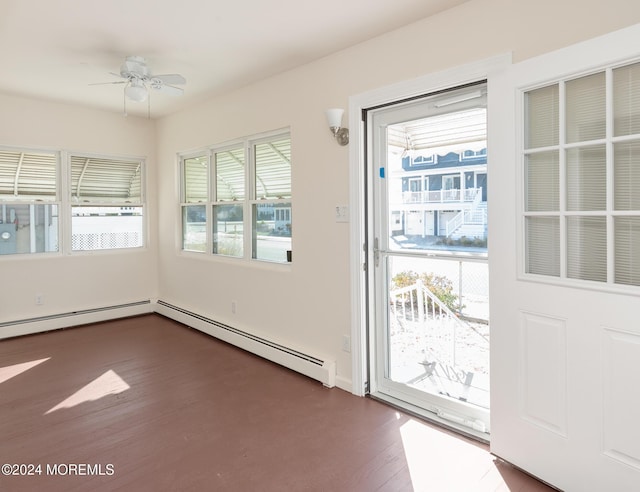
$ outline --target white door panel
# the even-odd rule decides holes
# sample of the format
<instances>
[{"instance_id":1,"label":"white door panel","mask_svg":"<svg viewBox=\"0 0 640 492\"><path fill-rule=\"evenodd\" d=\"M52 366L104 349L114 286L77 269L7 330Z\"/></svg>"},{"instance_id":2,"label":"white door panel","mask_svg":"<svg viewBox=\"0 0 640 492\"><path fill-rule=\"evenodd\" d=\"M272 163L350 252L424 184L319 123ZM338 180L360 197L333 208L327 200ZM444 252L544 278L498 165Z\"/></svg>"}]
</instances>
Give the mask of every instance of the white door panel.
<instances>
[{"instance_id":1,"label":"white door panel","mask_svg":"<svg viewBox=\"0 0 640 492\"><path fill-rule=\"evenodd\" d=\"M491 319L491 451L562 490L584 492L639 490L640 484L640 326L640 289L583 282L584 288L569 280L536 278L524 275L523 232L520 202L522 198L515 188L524 179L518 171L520 135L514 129L520 128L523 115L517 104L518 88L543 84L571 73L581 74L624 60L640 57L640 50L631 40L640 38L639 26L514 65L508 72L493 79L489 92L489 145L492 165L489 218L492 258L501 258L490 271Z\"/></svg>"}]
</instances>

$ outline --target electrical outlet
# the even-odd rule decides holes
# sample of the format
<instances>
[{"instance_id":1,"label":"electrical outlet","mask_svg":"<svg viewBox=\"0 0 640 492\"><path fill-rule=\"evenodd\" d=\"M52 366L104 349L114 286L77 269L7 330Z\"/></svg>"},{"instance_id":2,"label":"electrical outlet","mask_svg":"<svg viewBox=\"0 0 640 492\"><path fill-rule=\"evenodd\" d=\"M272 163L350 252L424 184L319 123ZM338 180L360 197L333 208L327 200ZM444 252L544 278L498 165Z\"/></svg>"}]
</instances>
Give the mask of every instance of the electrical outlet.
<instances>
[{"instance_id":1,"label":"electrical outlet","mask_svg":"<svg viewBox=\"0 0 640 492\"><path fill-rule=\"evenodd\" d=\"M42 294L36 294L35 297L35 304L38 305L43 305L44 303L44 295Z\"/></svg>"},{"instance_id":2,"label":"electrical outlet","mask_svg":"<svg viewBox=\"0 0 640 492\"><path fill-rule=\"evenodd\" d=\"M345 352L350 352L351 350L351 343L350 336L346 335L343 335L342 338L342 350Z\"/></svg>"},{"instance_id":3,"label":"electrical outlet","mask_svg":"<svg viewBox=\"0 0 640 492\"><path fill-rule=\"evenodd\" d=\"M232 301L231 304L231 310L233 314L236 314L237 306L237 305L236 301Z\"/></svg>"}]
</instances>

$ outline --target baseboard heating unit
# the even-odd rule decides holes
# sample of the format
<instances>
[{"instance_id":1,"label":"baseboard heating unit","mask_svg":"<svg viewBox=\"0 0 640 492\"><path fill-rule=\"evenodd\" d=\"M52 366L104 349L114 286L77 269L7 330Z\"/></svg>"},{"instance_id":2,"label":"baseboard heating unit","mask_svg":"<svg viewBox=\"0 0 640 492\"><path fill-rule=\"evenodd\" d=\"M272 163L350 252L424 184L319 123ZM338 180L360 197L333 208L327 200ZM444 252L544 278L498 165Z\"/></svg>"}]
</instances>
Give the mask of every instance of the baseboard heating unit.
<instances>
[{"instance_id":1,"label":"baseboard heating unit","mask_svg":"<svg viewBox=\"0 0 640 492\"><path fill-rule=\"evenodd\" d=\"M145 300L128 303L53 314L5 322L0 322L0 339L31 334L74 326L104 321L119 318L149 313L153 312L151 300Z\"/></svg>"},{"instance_id":2,"label":"baseboard heating unit","mask_svg":"<svg viewBox=\"0 0 640 492\"><path fill-rule=\"evenodd\" d=\"M155 311L160 314L210 335L259 356L319 381L328 387L335 387L336 367L335 361L327 360L303 353L263 338L259 337L206 317L158 299Z\"/></svg>"}]
</instances>

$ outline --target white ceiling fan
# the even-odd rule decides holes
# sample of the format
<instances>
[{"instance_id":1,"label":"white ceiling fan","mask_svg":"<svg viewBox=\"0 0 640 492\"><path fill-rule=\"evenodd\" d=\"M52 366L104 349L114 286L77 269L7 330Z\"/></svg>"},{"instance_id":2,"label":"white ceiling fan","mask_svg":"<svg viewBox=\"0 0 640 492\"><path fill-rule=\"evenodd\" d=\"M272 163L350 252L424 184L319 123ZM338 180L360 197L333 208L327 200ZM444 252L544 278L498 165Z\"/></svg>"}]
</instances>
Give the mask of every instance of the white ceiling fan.
<instances>
[{"instance_id":1,"label":"white ceiling fan","mask_svg":"<svg viewBox=\"0 0 640 492\"><path fill-rule=\"evenodd\" d=\"M112 72L110 73L124 80L119 81L91 84L89 85L122 84L126 84L124 88L124 112L126 116L126 99L133 101L138 102L150 101L150 89L166 94L175 96L179 96L183 94L183 89L175 85L186 85L186 80L182 75L176 74L172 74L152 75L144 57L138 56L128 56L120 68L120 74Z\"/></svg>"}]
</instances>

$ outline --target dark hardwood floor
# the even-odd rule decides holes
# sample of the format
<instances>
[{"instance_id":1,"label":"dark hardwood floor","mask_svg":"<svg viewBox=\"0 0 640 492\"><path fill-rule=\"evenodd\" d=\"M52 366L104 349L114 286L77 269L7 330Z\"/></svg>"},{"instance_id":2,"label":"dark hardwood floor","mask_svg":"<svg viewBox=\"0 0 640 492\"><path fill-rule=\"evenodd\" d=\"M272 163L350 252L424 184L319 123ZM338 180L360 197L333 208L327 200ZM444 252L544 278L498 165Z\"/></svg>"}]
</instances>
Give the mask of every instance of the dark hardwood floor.
<instances>
[{"instance_id":1,"label":"dark hardwood floor","mask_svg":"<svg viewBox=\"0 0 640 492\"><path fill-rule=\"evenodd\" d=\"M0 490L5 491L308 491L538 491L553 490L506 464L495 460L484 446L425 423L372 399L356 397L339 389L326 389L319 383L157 315L149 315L0 341L0 464L5 464L0 475Z\"/></svg>"}]
</instances>

